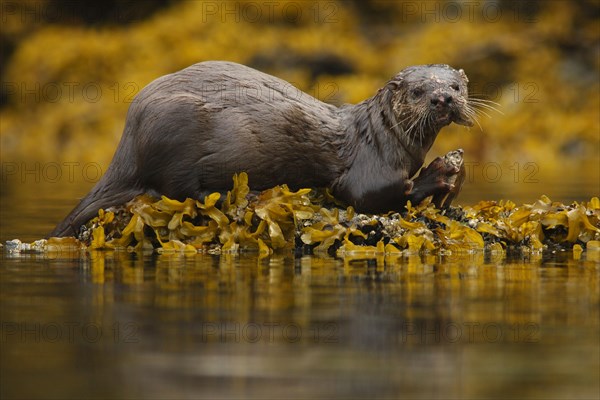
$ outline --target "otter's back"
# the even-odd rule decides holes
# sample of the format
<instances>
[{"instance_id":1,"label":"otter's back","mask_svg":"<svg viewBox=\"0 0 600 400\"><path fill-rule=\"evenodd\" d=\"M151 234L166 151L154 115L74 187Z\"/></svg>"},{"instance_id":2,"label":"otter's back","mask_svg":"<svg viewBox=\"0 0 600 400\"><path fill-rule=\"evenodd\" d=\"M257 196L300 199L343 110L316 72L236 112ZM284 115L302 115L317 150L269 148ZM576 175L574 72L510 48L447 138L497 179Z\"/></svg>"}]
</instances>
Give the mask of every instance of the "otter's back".
<instances>
[{"instance_id":1,"label":"otter's back","mask_svg":"<svg viewBox=\"0 0 600 400\"><path fill-rule=\"evenodd\" d=\"M218 61L198 63L180 71L157 79L142 90L131 105L127 123L136 125L130 130L135 137L137 164L143 185L169 196L197 196L205 190L227 190L231 185L231 178L234 173L245 171L249 174L251 187L261 189L284 183L296 187L327 186L339 173L341 166L335 155L337 151L335 143L342 131L336 107L319 101L282 80L239 64Z\"/></svg>"}]
</instances>

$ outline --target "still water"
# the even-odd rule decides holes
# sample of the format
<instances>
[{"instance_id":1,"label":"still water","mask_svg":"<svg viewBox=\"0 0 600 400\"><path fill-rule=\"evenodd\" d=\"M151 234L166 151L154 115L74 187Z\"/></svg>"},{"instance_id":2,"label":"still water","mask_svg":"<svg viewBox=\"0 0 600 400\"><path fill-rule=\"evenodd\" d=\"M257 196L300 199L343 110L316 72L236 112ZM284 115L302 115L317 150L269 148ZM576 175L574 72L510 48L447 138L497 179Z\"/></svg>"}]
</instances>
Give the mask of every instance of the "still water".
<instances>
[{"instance_id":1,"label":"still water","mask_svg":"<svg viewBox=\"0 0 600 400\"><path fill-rule=\"evenodd\" d=\"M0 361L0 398L261 398L441 398L598 398L600 394L600 259L590 254L575 262L570 252L516 259L496 258L483 254L454 257L422 257L349 260L282 254L260 259L253 255L235 256L130 254L122 252L93 252L85 254L12 255L0 253ZM39 238L69 206L65 191L42 192L37 197L2 194L2 240L18 237L27 241Z\"/></svg>"}]
</instances>

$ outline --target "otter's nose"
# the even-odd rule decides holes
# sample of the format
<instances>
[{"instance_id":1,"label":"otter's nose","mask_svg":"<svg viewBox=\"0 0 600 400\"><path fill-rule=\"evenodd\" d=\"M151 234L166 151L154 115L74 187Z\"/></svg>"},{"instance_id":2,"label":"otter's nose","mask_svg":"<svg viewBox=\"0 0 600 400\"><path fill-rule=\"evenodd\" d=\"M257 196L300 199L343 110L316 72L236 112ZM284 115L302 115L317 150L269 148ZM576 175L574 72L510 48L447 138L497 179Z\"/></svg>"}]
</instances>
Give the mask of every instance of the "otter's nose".
<instances>
[{"instance_id":1,"label":"otter's nose","mask_svg":"<svg viewBox=\"0 0 600 400\"><path fill-rule=\"evenodd\" d=\"M436 95L432 96L431 100L431 104L434 106L443 106L441 107L448 105L452 103L453 99L452 95L448 94L442 94L440 95Z\"/></svg>"}]
</instances>

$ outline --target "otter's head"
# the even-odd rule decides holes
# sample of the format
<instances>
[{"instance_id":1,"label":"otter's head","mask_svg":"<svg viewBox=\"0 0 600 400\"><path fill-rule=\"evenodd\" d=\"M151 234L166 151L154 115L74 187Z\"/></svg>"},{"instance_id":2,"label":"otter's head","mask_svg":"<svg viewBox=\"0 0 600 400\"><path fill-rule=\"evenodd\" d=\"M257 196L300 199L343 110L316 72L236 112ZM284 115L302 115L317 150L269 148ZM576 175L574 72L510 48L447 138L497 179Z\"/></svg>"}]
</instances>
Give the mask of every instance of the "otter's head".
<instances>
[{"instance_id":1,"label":"otter's head","mask_svg":"<svg viewBox=\"0 0 600 400\"><path fill-rule=\"evenodd\" d=\"M427 147L431 145L441 128L453 122L462 125L473 126L473 112L468 104L468 78L462 69L456 70L445 64L431 64L410 67L403 70L390 81L388 86L393 93L392 98L392 108L400 131L409 138L409 143Z\"/></svg>"}]
</instances>

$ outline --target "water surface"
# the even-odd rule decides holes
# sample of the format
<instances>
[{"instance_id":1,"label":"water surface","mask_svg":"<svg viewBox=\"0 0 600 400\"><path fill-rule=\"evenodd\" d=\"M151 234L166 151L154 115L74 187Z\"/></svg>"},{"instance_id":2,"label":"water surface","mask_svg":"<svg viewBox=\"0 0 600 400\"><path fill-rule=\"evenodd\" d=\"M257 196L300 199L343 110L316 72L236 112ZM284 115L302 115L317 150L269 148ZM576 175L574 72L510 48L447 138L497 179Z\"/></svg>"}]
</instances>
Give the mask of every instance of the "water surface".
<instances>
[{"instance_id":1,"label":"water surface","mask_svg":"<svg viewBox=\"0 0 600 400\"><path fill-rule=\"evenodd\" d=\"M597 255L585 254L576 262L570 252L507 259L480 254L451 257L433 256L356 260L280 254L261 259L251 253L238 256L132 254L123 252L93 252L78 254L14 255L0 254L1 398L269 398L468 398L598 398L600 366L600 262ZM72 202L59 194L26 199L3 193L2 238L37 239Z\"/></svg>"}]
</instances>

